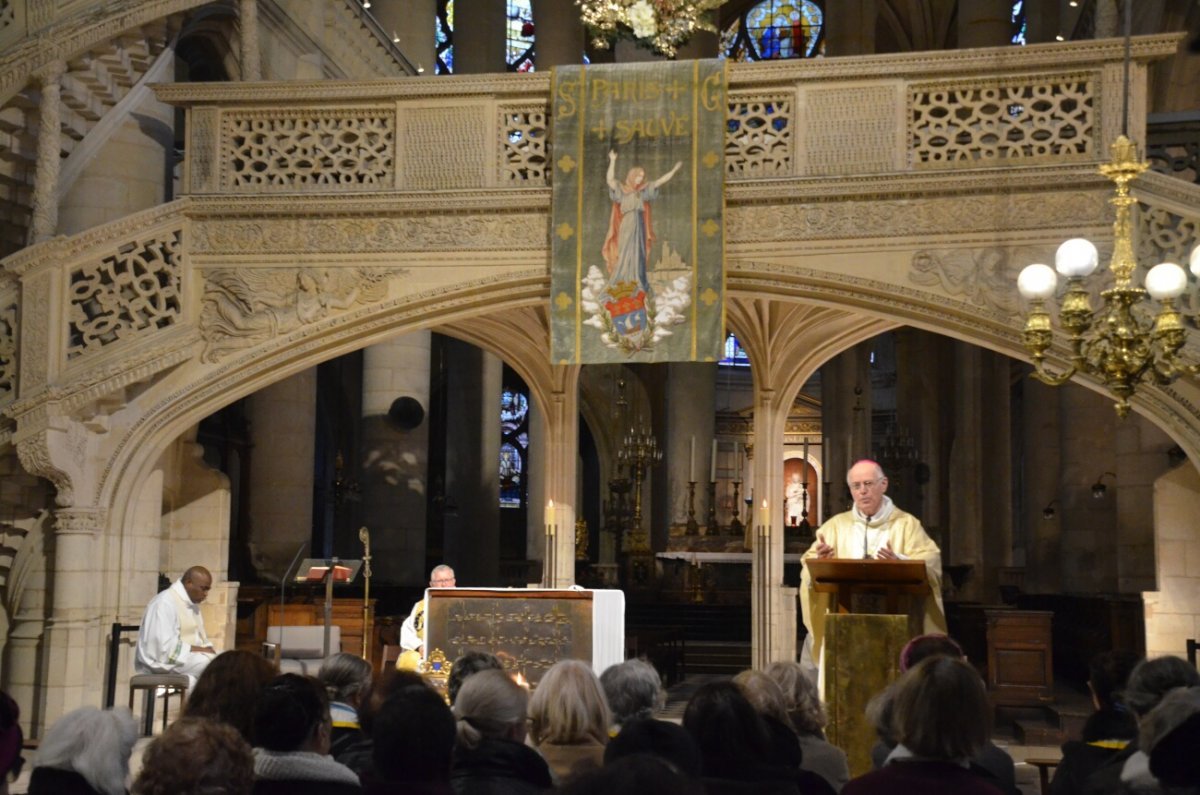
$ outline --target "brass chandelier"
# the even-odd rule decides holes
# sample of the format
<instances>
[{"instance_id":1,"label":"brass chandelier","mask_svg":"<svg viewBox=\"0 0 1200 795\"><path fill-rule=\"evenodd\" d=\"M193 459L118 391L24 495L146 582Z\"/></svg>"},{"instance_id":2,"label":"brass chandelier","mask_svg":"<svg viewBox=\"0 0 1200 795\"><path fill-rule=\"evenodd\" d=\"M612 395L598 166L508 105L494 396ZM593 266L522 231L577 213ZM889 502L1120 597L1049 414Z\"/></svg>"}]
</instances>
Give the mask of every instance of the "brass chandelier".
<instances>
[{"instance_id":1,"label":"brass chandelier","mask_svg":"<svg viewBox=\"0 0 1200 795\"><path fill-rule=\"evenodd\" d=\"M1115 184L1114 196L1109 200L1115 211L1112 258L1109 265L1114 285L1101 292L1103 307L1094 312L1084 280L1097 268L1099 256L1095 244L1080 237L1063 242L1056 254L1054 270L1043 264L1030 264L1018 275L1018 290L1030 303L1021 340L1035 365L1034 377L1054 387L1079 374L1095 377L1117 398L1115 409L1122 419L1130 412L1129 400L1140 383L1167 385L1182 375L1200 374L1200 365L1185 362L1180 354L1189 336L1176 302L1188 287L1188 276L1179 264L1163 262L1147 270L1144 288L1134 284L1133 277L1138 265L1133 252L1131 210L1136 200L1130 193L1130 183L1150 167L1138 157L1136 146L1124 132L1111 145L1112 161L1099 167L1099 172ZM1063 373L1052 373L1044 360L1053 340L1053 324L1045 303L1057 293L1057 272L1067 279L1058 314L1059 324L1070 337L1071 365ZM1123 113L1123 127L1128 121L1131 30L1131 2L1124 1L1125 42ZM1200 245L1190 253L1190 271L1200 278ZM1160 302L1157 313L1151 314L1148 296Z\"/></svg>"},{"instance_id":2,"label":"brass chandelier","mask_svg":"<svg viewBox=\"0 0 1200 795\"><path fill-rule=\"evenodd\" d=\"M609 49L618 38L629 38L640 42L668 58L674 58L678 47L684 44L697 30L717 31L710 18L712 13L725 0L574 0L580 9L581 19L591 34L593 45L599 49Z\"/></svg>"},{"instance_id":3,"label":"brass chandelier","mask_svg":"<svg viewBox=\"0 0 1200 795\"><path fill-rule=\"evenodd\" d=\"M1099 265L1096 246L1082 237L1065 241L1057 251L1054 270L1043 264L1032 264L1023 269L1018 278L1018 290L1030 303L1021 340L1033 359L1036 378L1050 385L1059 386L1077 374L1091 375L1101 381L1117 399L1115 409L1122 419L1130 411L1129 400L1141 382L1167 385L1183 374L1195 375L1200 367L1184 362L1180 355L1188 334L1176 302L1187 288L1188 276L1181 266L1167 261L1148 270L1144 288L1133 283L1137 263L1133 255L1131 209L1136 200L1130 193L1128 184L1150 166L1139 160L1133 142L1121 134L1112 145L1112 162L1101 166L1099 171L1115 183L1115 194L1109 201L1115 210L1113 254L1109 266L1114 286L1102 292L1103 307L1094 312L1084 281ZM1071 339L1071 366L1063 372L1054 374L1046 367L1045 358L1053 337L1052 321L1045 302L1057 292L1057 274L1066 277L1066 288L1060 303L1059 323ZM1190 271L1200 277L1200 245L1190 254ZM1152 316L1145 301L1149 297L1159 301L1158 312Z\"/></svg>"}]
</instances>

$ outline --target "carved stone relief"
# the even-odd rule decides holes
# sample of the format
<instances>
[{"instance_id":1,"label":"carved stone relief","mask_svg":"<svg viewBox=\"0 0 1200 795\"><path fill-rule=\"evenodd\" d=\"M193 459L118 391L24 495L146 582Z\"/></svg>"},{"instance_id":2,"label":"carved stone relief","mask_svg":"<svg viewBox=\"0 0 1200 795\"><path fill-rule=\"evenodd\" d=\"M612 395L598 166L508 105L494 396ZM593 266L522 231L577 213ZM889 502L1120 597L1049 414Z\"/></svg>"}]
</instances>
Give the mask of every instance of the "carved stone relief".
<instances>
[{"instance_id":1,"label":"carved stone relief","mask_svg":"<svg viewBox=\"0 0 1200 795\"><path fill-rule=\"evenodd\" d=\"M356 268L338 269L316 268L218 269L205 272L205 285L200 316L200 332L205 344L201 361L214 362L231 352L253 346L325 319L335 312L382 300L387 296L389 278L407 273L401 268Z\"/></svg>"},{"instance_id":2,"label":"carved stone relief","mask_svg":"<svg viewBox=\"0 0 1200 795\"><path fill-rule=\"evenodd\" d=\"M1032 261L1032 257L1022 255L1015 257L1019 262L1012 262L1013 252L1006 248L990 247L981 249L921 250L913 253L908 278L912 283L928 287L936 287L951 296L959 297L976 306L1012 314L1020 312L1020 302L1015 288L1017 275L1022 267Z\"/></svg>"},{"instance_id":3,"label":"carved stone relief","mask_svg":"<svg viewBox=\"0 0 1200 795\"><path fill-rule=\"evenodd\" d=\"M1105 196L1097 192L1080 191L1018 195L927 196L916 202L909 198L731 206L726 209L727 240L748 242L905 237L1013 229L1037 230L1075 227L1109 217Z\"/></svg>"},{"instance_id":4,"label":"carved stone relief","mask_svg":"<svg viewBox=\"0 0 1200 795\"><path fill-rule=\"evenodd\" d=\"M882 173L894 171L896 167L898 143L896 123L904 95L898 86L850 86L828 89L810 89L806 95L807 104L803 145L805 151L806 173L820 175L855 173Z\"/></svg>"},{"instance_id":5,"label":"carved stone relief","mask_svg":"<svg viewBox=\"0 0 1200 795\"><path fill-rule=\"evenodd\" d=\"M67 473L55 465L50 453L46 431L42 431L22 439L17 445L17 451L22 466L26 471L49 481L56 488L56 503L60 506L68 506L72 504L74 497L72 481Z\"/></svg>"},{"instance_id":6,"label":"carved stone relief","mask_svg":"<svg viewBox=\"0 0 1200 795\"><path fill-rule=\"evenodd\" d=\"M192 250L201 253L307 253L474 250L544 250L548 247L549 217L543 212L478 215L417 215L401 218L369 218L322 220L292 218L247 220L221 219L197 221L192 228Z\"/></svg>"}]
</instances>

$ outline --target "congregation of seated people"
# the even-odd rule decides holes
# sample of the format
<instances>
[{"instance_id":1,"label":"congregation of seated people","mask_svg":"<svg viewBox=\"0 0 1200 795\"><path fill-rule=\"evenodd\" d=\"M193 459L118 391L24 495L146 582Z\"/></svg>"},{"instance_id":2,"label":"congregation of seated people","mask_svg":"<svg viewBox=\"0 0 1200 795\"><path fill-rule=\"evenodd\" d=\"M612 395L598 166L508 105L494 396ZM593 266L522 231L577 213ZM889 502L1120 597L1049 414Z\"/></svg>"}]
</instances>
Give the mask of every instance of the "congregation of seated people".
<instances>
[{"instance_id":1,"label":"congregation of seated people","mask_svg":"<svg viewBox=\"0 0 1200 795\"><path fill-rule=\"evenodd\" d=\"M596 675L586 662L565 659L546 669L533 690L518 682L494 655L475 651L455 662L443 692L417 673L389 670L377 677L367 662L349 653L330 656L316 677L282 674L257 655L234 651L218 655L200 676L181 716L147 744L130 772L137 731L129 710L84 707L66 714L47 730L33 756L27 791L35 795L254 795L328 793L444 795L599 795L648 792L775 795L907 793L1016 794L1013 759L991 741L992 710L983 680L951 638L923 635L907 645L899 661L900 676L867 710L879 736L871 771L851 779L845 751L827 740L825 711L815 685L796 662L782 662L702 684L690 697L679 722L661 719L665 693L658 672L645 660L627 660ZM1052 794L1200 792L1200 672L1174 656L1139 661L1124 652L1111 652L1094 659L1088 681L1096 709L1079 738L1068 741L1050 786ZM23 763L19 705L5 695L0 701L0 795Z\"/></svg>"}]
</instances>

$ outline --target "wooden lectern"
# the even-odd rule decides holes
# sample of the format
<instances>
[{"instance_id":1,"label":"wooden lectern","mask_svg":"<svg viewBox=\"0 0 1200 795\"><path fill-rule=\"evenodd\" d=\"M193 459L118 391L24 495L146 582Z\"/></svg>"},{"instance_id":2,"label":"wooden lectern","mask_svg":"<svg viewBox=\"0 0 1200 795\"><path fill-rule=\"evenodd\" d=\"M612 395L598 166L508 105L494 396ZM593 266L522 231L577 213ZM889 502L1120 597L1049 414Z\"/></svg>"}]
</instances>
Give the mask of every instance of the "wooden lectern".
<instances>
[{"instance_id":1,"label":"wooden lectern","mask_svg":"<svg viewBox=\"0 0 1200 795\"><path fill-rule=\"evenodd\" d=\"M874 728L865 718L865 707L872 696L886 688L897 677L899 654L910 638L922 628L910 626L907 602L930 594L925 562L919 560L827 559L810 558L804 562L808 569L813 591L830 595L830 604L825 619L824 645L818 662L830 721L828 731L830 741L846 750L852 777L871 770L870 751L876 739ZM884 610L882 615L855 598L867 595Z\"/></svg>"},{"instance_id":2,"label":"wooden lectern","mask_svg":"<svg viewBox=\"0 0 1200 795\"><path fill-rule=\"evenodd\" d=\"M838 613L853 613L853 598L856 594L871 593L884 595L886 614L901 614L901 597L918 597L930 594L924 561L918 560L882 560L870 559L810 558L804 562L808 568L815 592L832 594Z\"/></svg>"}]
</instances>

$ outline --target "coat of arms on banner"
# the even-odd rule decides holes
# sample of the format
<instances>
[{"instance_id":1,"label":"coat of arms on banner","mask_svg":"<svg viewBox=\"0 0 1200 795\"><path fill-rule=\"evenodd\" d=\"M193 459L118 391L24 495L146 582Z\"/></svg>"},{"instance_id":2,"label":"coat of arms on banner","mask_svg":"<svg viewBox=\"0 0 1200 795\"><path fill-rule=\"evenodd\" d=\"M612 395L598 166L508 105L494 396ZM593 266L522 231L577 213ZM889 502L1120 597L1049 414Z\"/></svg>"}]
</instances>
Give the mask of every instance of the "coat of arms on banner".
<instances>
[{"instance_id":1,"label":"coat of arms on banner","mask_svg":"<svg viewBox=\"0 0 1200 795\"><path fill-rule=\"evenodd\" d=\"M554 235L551 302L553 359L560 362L667 361L713 360L720 356L723 330L722 158L725 110L723 65L718 61L556 69L553 99L555 110Z\"/></svg>"}]
</instances>

